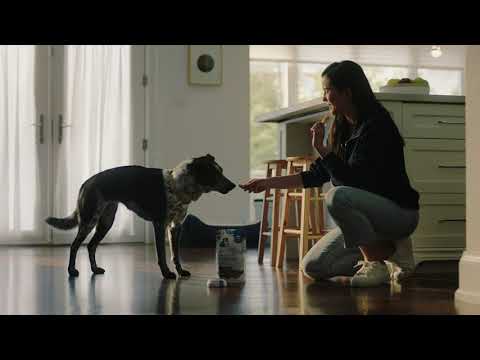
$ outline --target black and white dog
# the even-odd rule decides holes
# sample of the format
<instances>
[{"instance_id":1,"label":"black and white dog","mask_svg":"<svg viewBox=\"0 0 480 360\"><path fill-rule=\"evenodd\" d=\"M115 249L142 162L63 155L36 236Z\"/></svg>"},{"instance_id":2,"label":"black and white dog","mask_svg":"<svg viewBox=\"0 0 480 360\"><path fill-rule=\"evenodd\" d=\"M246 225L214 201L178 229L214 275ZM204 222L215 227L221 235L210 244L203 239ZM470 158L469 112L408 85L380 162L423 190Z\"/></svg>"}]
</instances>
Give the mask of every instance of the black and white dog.
<instances>
[{"instance_id":1,"label":"black and white dog","mask_svg":"<svg viewBox=\"0 0 480 360\"><path fill-rule=\"evenodd\" d=\"M177 276L169 270L166 262L165 247L165 229L170 229L172 260L179 276L190 276L189 272L182 269L178 249L182 223L186 216L189 204L199 199L202 194L214 191L226 194L236 187L232 182L223 175L223 170L215 161L214 157L209 155L185 161L172 169L161 169L147 168L140 166L127 166L110 169L96 174L83 183L80 189L76 210L69 217L61 219L51 217L45 220L50 225L59 229L68 230L78 226L78 232L74 241L71 246L68 270L70 276L78 276L80 272L75 268L76 256L79 247L95 226L96 230L87 247L92 273L97 274L103 274L105 270L97 266L95 258L96 248L112 226L119 202L142 218L153 223L158 261L162 274L164 278L173 279Z\"/></svg>"}]
</instances>

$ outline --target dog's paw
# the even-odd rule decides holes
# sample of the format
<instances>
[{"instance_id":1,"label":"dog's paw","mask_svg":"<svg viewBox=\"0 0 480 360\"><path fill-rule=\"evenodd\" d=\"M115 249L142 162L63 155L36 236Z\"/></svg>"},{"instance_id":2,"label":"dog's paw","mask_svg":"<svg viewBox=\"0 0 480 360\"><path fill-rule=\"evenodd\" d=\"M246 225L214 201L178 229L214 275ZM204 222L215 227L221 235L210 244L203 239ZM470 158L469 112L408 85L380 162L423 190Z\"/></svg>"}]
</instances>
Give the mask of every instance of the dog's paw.
<instances>
[{"instance_id":1,"label":"dog's paw","mask_svg":"<svg viewBox=\"0 0 480 360\"><path fill-rule=\"evenodd\" d=\"M185 270L181 270L179 273L180 276L183 277L190 277L191 275L191 273L190 272Z\"/></svg>"},{"instance_id":2,"label":"dog's paw","mask_svg":"<svg viewBox=\"0 0 480 360\"><path fill-rule=\"evenodd\" d=\"M98 267L97 268L93 268L92 271L93 273L97 275L102 274L106 273L104 272L106 271L102 268Z\"/></svg>"},{"instance_id":3,"label":"dog's paw","mask_svg":"<svg viewBox=\"0 0 480 360\"><path fill-rule=\"evenodd\" d=\"M78 277L79 275L79 271L76 269L68 269L69 276L74 277Z\"/></svg>"},{"instance_id":4,"label":"dog's paw","mask_svg":"<svg viewBox=\"0 0 480 360\"><path fill-rule=\"evenodd\" d=\"M170 271L168 272L162 273L163 277L166 279L176 279L176 274Z\"/></svg>"}]
</instances>

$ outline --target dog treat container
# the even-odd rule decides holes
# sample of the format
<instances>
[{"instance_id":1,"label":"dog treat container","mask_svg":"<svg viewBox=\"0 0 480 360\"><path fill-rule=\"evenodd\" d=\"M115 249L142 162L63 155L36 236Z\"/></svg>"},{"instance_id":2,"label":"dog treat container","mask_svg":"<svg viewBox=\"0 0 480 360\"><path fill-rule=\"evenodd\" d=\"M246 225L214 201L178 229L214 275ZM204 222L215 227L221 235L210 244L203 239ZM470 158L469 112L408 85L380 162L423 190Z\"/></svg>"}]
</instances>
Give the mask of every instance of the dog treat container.
<instances>
[{"instance_id":1,"label":"dog treat container","mask_svg":"<svg viewBox=\"0 0 480 360\"><path fill-rule=\"evenodd\" d=\"M225 280L230 285L242 284L245 280L245 263L246 241L245 233L240 229L221 229L217 231L216 238L216 260L218 277Z\"/></svg>"}]
</instances>

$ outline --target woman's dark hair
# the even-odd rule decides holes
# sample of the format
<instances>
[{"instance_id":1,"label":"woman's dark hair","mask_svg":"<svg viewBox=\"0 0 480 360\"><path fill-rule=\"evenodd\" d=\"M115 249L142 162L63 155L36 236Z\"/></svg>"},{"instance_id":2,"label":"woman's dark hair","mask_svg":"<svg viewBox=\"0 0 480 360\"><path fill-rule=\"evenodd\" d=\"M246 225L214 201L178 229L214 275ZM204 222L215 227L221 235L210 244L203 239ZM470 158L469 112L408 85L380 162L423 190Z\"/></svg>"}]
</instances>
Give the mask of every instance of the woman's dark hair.
<instances>
[{"instance_id":1,"label":"woman's dark hair","mask_svg":"<svg viewBox=\"0 0 480 360\"><path fill-rule=\"evenodd\" d=\"M354 62L346 60L341 62L335 62L329 65L322 73L322 77L327 77L331 85L338 90L343 91L350 88L352 96L352 102L357 112L358 119L357 127L367 118L382 113L386 113L390 116L388 112L375 97L369 82L361 66ZM330 132L328 141L333 152L343 158L341 146L350 137L350 127L343 115L337 115L334 121ZM402 147L404 143L399 132L398 135L401 137Z\"/></svg>"}]
</instances>

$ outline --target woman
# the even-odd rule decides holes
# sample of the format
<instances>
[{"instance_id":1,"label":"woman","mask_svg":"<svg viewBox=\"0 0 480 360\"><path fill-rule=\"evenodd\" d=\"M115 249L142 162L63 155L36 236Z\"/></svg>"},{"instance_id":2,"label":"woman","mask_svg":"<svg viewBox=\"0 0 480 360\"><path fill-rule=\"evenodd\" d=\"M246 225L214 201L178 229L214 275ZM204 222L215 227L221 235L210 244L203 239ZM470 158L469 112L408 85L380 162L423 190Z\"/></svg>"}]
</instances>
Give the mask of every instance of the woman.
<instances>
[{"instance_id":1,"label":"woman","mask_svg":"<svg viewBox=\"0 0 480 360\"><path fill-rule=\"evenodd\" d=\"M378 286L391 280L401 281L413 272L414 263L410 236L418 225L419 194L411 187L406 171L403 150L404 142L388 111L377 101L362 68L351 60L330 64L322 74L323 100L329 104L334 119L326 147L323 142L325 129L323 123L318 122L311 129L313 146L320 155L309 170L296 175L250 180L240 187L249 192L261 192L268 188L276 188L319 187L330 180L335 187L326 194L326 206L338 227L327 234L307 253L300 266L306 275L315 279L327 279L338 275L351 276L351 285L358 287Z\"/></svg>"}]
</instances>

